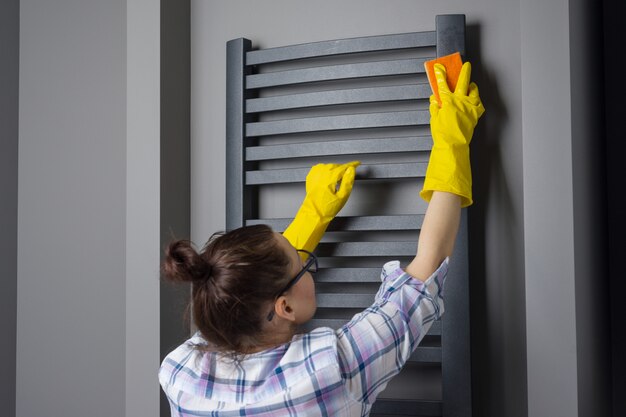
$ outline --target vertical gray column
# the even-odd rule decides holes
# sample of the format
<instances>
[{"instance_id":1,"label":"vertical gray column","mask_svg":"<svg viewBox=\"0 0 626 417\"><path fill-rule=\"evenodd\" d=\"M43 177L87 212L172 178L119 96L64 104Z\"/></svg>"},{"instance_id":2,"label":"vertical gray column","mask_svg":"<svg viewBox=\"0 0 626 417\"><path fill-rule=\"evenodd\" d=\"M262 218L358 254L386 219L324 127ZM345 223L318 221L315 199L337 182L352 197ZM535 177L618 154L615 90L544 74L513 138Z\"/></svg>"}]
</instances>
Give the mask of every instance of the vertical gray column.
<instances>
[{"instance_id":1,"label":"vertical gray column","mask_svg":"<svg viewBox=\"0 0 626 417\"><path fill-rule=\"evenodd\" d=\"M242 38L232 40L227 42L227 60L226 91L227 95L226 122L226 229L231 230L244 225L244 219L250 216L251 204L256 204L250 194L250 187L245 185L245 148L244 143L246 139L245 124L248 120L245 110L245 100L248 96L245 86L245 76L250 72L245 63L245 53L251 49L251 40Z\"/></svg>"},{"instance_id":2,"label":"vertical gray column","mask_svg":"<svg viewBox=\"0 0 626 417\"><path fill-rule=\"evenodd\" d=\"M604 118L601 104L603 99L601 84L602 64L602 32L601 10L597 3L586 0L570 0L569 5L570 66L571 82L572 163L575 269L576 331L579 417L608 416L611 408L610 382L609 281L600 277L608 276L607 260L606 189L604 143L602 139ZM610 85L616 84L610 79Z\"/></svg>"},{"instance_id":3,"label":"vertical gray column","mask_svg":"<svg viewBox=\"0 0 626 417\"><path fill-rule=\"evenodd\" d=\"M520 2L521 28L521 60L523 155L524 213L524 242L526 281L526 320L528 417L563 416L578 416L578 391L576 325L574 238L571 93L570 54L571 45L569 35L569 0L528 0ZM558 73L558 77L546 76Z\"/></svg>"},{"instance_id":4,"label":"vertical gray column","mask_svg":"<svg viewBox=\"0 0 626 417\"><path fill-rule=\"evenodd\" d=\"M126 363L136 366L132 361L125 361L126 273L126 1L120 0L103 2L98 0L20 0L20 39L19 180L16 416L112 417L125 415ZM142 355L151 350L152 341L144 339L139 348ZM134 304L135 312L143 311L144 304Z\"/></svg>"},{"instance_id":5,"label":"vertical gray column","mask_svg":"<svg viewBox=\"0 0 626 417\"><path fill-rule=\"evenodd\" d=\"M446 311L442 319L442 377L443 416L459 416L468 417L472 415L471 392L471 378L469 296L467 209L463 209L461 215L461 222L450 267L449 278L446 283L445 295ZM465 55L465 15L437 15L436 20L437 44L437 56L443 56L456 52Z\"/></svg>"},{"instance_id":6,"label":"vertical gray column","mask_svg":"<svg viewBox=\"0 0 626 417\"><path fill-rule=\"evenodd\" d=\"M0 76L0 231L0 315L0 355L3 359L0 365L0 403L7 416L15 415L16 344L17 294L17 255L18 185L18 164L19 54L19 0L9 0L0 2Z\"/></svg>"},{"instance_id":7,"label":"vertical gray column","mask_svg":"<svg viewBox=\"0 0 626 417\"><path fill-rule=\"evenodd\" d=\"M161 210L160 229L161 249L165 248L172 238L190 238L190 232L190 0L161 0L161 95L160 99L161 107L160 203ZM173 349L189 337L190 329L184 319L184 312L189 299L190 285L172 285L162 281L160 287L160 356L161 360ZM166 398L161 389L160 404L160 415L170 417L170 409Z\"/></svg>"},{"instance_id":8,"label":"vertical gray column","mask_svg":"<svg viewBox=\"0 0 626 417\"><path fill-rule=\"evenodd\" d=\"M436 15L436 31L437 55L438 57L443 56L457 52L459 52L464 59L465 51L465 15L457 14L452 15Z\"/></svg>"},{"instance_id":9,"label":"vertical gray column","mask_svg":"<svg viewBox=\"0 0 626 417\"><path fill-rule=\"evenodd\" d=\"M160 3L152 0L126 0L126 46L125 51L126 101L126 160L125 251L126 257L125 306L125 416L157 416L159 412L159 386L157 376L159 361L159 298L160 222L160 49Z\"/></svg>"}]
</instances>

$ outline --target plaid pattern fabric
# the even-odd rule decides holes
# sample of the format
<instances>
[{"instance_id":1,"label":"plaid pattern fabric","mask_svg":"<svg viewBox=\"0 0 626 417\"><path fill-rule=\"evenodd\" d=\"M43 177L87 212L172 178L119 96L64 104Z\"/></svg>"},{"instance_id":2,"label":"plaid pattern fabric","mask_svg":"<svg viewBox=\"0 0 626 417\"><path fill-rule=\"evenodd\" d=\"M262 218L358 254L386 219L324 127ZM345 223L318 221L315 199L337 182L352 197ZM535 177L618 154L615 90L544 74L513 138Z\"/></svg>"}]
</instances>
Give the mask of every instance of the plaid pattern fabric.
<instances>
[{"instance_id":1,"label":"plaid pattern fabric","mask_svg":"<svg viewBox=\"0 0 626 417\"><path fill-rule=\"evenodd\" d=\"M443 289L448 269L447 258L426 282L413 279L400 268L398 260L384 265L381 275L382 283L373 305L355 316L340 329L318 328L308 333L295 335L289 343L236 360L229 359L220 354L199 350L194 346L206 344L199 332L164 358L159 373L159 381L169 400L173 417L202 416L230 417L234 416L367 416L373 403L392 377L398 374L409 357L432 325L444 312Z\"/></svg>"}]
</instances>

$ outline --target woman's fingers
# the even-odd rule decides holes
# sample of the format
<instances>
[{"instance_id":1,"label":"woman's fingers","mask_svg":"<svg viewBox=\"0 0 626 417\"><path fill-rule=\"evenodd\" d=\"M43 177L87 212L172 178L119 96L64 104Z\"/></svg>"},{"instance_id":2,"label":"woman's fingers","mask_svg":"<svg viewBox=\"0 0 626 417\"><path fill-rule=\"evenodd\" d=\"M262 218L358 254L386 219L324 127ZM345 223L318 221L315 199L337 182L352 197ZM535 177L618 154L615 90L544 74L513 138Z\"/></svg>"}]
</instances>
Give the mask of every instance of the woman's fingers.
<instances>
[{"instance_id":1,"label":"woman's fingers","mask_svg":"<svg viewBox=\"0 0 626 417\"><path fill-rule=\"evenodd\" d=\"M437 63L434 66L434 71L438 88L440 96L442 92L450 92L447 82L446 78L447 76L445 67L441 64Z\"/></svg>"},{"instance_id":2,"label":"woman's fingers","mask_svg":"<svg viewBox=\"0 0 626 417\"><path fill-rule=\"evenodd\" d=\"M356 170L356 165L349 165L346 169L344 174L341 179L341 183L338 190L336 194L338 198L343 199L347 197L351 192L355 180Z\"/></svg>"},{"instance_id":3,"label":"woman's fingers","mask_svg":"<svg viewBox=\"0 0 626 417\"><path fill-rule=\"evenodd\" d=\"M440 108L440 104L437 99L435 95L434 94L430 96L430 102L429 109L431 117L435 117L437 114Z\"/></svg>"},{"instance_id":4,"label":"woman's fingers","mask_svg":"<svg viewBox=\"0 0 626 417\"><path fill-rule=\"evenodd\" d=\"M475 98L479 98L479 91L477 85L473 82L472 82L469 87L469 91L468 95L471 97Z\"/></svg>"},{"instance_id":5,"label":"woman's fingers","mask_svg":"<svg viewBox=\"0 0 626 417\"><path fill-rule=\"evenodd\" d=\"M355 172L356 167L360 164L360 161L352 161L347 163L339 165L335 165L332 170L331 180L329 185L335 185L335 190L339 190L338 189L337 183L343 183L345 181L349 171ZM352 182L354 179L354 175L353 175Z\"/></svg>"},{"instance_id":6,"label":"woman's fingers","mask_svg":"<svg viewBox=\"0 0 626 417\"><path fill-rule=\"evenodd\" d=\"M468 94L468 90L470 82L471 74L471 66L470 62L465 62L462 66L460 73L454 93L460 95L465 96Z\"/></svg>"}]
</instances>

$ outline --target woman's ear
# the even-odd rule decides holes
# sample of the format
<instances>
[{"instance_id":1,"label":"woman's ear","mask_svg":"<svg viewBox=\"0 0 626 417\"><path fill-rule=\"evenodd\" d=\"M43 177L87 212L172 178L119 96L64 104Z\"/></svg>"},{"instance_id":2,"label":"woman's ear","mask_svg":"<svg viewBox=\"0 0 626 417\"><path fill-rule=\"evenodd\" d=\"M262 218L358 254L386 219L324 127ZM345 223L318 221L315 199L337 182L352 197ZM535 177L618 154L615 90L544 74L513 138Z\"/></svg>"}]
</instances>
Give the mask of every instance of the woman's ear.
<instances>
[{"instance_id":1,"label":"woman's ear","mask_svg":"<svg viewBox=\"0 0 626 417\"><path fill-rule=\"evenodd\" d=\"M296 318L294 309L291 306L287 297L283 295L279 297L275 302L274 307L275 311L275 315L280 317L291 322L295 322Z\"/></svg>"}]
</instances>

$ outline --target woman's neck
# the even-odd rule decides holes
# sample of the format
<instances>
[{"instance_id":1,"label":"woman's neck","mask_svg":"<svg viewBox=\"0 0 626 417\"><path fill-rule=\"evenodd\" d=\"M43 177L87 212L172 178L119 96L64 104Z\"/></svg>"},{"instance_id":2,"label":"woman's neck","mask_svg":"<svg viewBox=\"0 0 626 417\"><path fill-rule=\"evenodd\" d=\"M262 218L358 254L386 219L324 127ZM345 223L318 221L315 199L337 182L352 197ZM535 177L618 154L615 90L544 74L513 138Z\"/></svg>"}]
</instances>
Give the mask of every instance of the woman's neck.
<instances>
[{"instance_id":1,"label":"woman's neck","mask_svg":"<svg viewBox=\"0 0 626 417\"><path fill-rule=\"evenodd\" d=\"M247 354L256 353L274 348L287 343L290 342L297 331L297 326L294 324L286 320L279 319L274 323L264 329L264 334L259 339L259 343L256 344L245 349L243 353Z\"/></svg>"}]
</instances>

